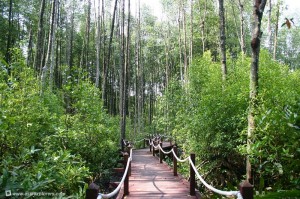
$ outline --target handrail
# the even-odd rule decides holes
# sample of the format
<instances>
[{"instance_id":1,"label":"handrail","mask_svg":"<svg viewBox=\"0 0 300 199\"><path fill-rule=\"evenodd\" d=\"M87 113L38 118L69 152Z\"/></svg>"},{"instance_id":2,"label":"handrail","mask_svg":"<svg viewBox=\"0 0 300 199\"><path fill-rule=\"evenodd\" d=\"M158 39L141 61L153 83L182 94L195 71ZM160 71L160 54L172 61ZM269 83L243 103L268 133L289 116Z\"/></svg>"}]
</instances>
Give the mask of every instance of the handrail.
<instances>
[{"instance_id":1,"label":"handrail","mask_svg":"<svg viewBox=\"0 0 300 199\"><path fill-rule=\"evenodd\" d=\"M150 139L149 141L149 145L150 144L156 149L159 148L159 150L163 152L165 154L169 154L172 152L174 157L178 160L176 161L182 162L182 163L187 161L188 159L189 161L189 163L192 167L199 180L200 180L205 187L214 192L221 195L230 196L235 196L239 199L243 199L242 195L241 195L240 191L225 191L217 189L214 187L208 184L201 176L195 166L190 156L182 160L178 158L176 154L173 149L167 152L163 150L160 144L154 145L153 141L150 143Z\"/></svg>"},{"instance_id":2,"label":"handrail","mask_svg":"<svg viewBox=\"0 0 300 199\"><path fill-rule=\"evenodd\" d=\"M132 149L133 151L132 147L130 150L130 154L127 162L126 168L124 172L123 176L119 184L116 189L112 192L108 194L104 194L100 193L99 194L97 198L98 199L106 198L110 198L116 195L120 190L124 182L127 175L129 169L130 163L132 160Z\"/></svg>"}]
</instances>

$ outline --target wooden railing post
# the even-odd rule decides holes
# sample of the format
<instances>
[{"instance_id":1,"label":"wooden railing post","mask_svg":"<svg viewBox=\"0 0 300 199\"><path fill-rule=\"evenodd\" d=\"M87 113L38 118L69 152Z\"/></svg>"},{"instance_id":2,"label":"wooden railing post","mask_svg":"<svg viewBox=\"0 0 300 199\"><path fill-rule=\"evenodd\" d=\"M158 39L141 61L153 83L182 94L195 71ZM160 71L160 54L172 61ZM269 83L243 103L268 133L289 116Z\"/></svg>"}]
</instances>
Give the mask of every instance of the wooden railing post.
<instances>
[{"instance_id":1,"label":"wooden railing post","mask_svg":"<svg viewBox=\"0 0 300 199\"><path fill-rule=\"evenodd\" d=\"M131 176L131 161L129 164L128 175ZM128 148L128 153L130 157L130 152L132 148L132 147L129 143Z\"/></svg>"},{"instance_id":2,"label":"wooden railing post","mask_svg":"<svg viewBox=\"0 0 300 199\"><path fill-rule=\"evenodd\" d=\"M196 185L195 176L195 172L192 166L191 165L190 163L190 195L193 196L195 195L195 186L196 188L195 183ZM192 153L190 155L191 160L194 164L195 166L195 155L196 154Z\"/></svg>"},{"instance_id":3,"label":"wooden railing post","mask_svg":"<svg viewBox=\"0 0 300 199\"><path fill-rule=\"evenodd\" d=\"M124 151L125 146L124 145L124 139L121 139L121 151Z\"/></svg>"},{"instance_id":4,"label":"wooden railing post","mask_svg":"<svg viewBox=\"0 0 300 199\"><path fill-rule=\"evenodd\" d=\"M99 192L99 186L94 183L91 183L86 191L86 199L97 199Z\"/></svg>"},{"instance_id":5,"label":"wooden railing post","mask_svg":"<svg viewBox=\"0 0 300 199\"><path fill-rule=\"evenodd\" d=\"M129 195L129 170L125 178L124 185L124 195ZM129 159L129 156L127 152L124 154L124 158L125 168L126 170L126 166Z\"/></svg>"},{"instance_id":6,"label":"wooden railing post","mask_svg":"<svg viewBox=\"0 0 300 199\"><path fill-rule=\"evenodd\" d=\"M159 149L159 150L160 163L162 163L163 158L163 154L162 150ZM160 145L162 149L162 142L160 142Z\"/></svg>"},{"instance_id":7,"label":"wooden railing post","mask_svg":"<svg viewBox=\"0 0 300 199\"><path fill-rule=\"evenodd\" d=\"M254 197L253 185L252 185L246 180L244 181L239 185L239 189L241 194L243 198L244 199L253 199Z\"/></svg>"},{"instance_id":8,"label":"wooden railing post","mask_svg":"<svg viewBox=\"0 0 300 199\"><path fill-rule=\"evenodd\" d=\"M174 176L175 176L179 175L177 173L177 160L173 154L173 168ZM178 153L177 151L177 147L175 144L173 147L173 150L177 157Z\"/></svg>"},{"instance_id":9,"label":"wooden railing post","mask_svg":"<svg viewBox=\"0 0 300 199\"><path fill-rule=\"evenodd\" d=\"M155 146L156 141L153 141L152 151L153 155L154 157L155 155L155 149L154 144Z\"/></svg>"}]
</instances>

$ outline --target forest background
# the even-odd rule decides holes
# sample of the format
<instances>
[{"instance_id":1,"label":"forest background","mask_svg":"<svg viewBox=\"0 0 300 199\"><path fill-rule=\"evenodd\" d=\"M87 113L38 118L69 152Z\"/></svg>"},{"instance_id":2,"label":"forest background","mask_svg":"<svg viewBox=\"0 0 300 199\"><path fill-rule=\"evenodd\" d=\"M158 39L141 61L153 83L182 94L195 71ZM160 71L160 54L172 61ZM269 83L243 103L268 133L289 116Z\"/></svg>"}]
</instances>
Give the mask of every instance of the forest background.
<instances>
[{"instance_id":1,"label":"forest background","mask_svg":"<svg viewBox=\"0 0 300 199\"><path fill-rule=\"evenodd\" d=\"M87 183L95 180L104 187L109 183L110 170L117 162L116 156L122 137L133 140L157 133L173 136L178 144L187 154L192 151L197 154L197 167L209 183L219 188L230 189L244 179L250 179L256 191L300 189L300 151L299 143L300 117L300 32L299 15L287 16L285 0L267 1L262 20L262 33L258 37L262 51L259 58L257 94L252 100L249 74L253 53L253 1L241 0L226 1L192 0L161 0L164 16L162 20L152 14L150 8L142 5L140 1L118 0L39 0L0 0L0 159L0 197L4 196L5 190L64 193L68 196L83 197ZM253 116L255 125L249 138L249 113ZM246 177L246 162L250 163L252 174ZM183 166L182 173L188 168ZM206 191L198 184L202 192Z\"/></svg>"}]
</instances>

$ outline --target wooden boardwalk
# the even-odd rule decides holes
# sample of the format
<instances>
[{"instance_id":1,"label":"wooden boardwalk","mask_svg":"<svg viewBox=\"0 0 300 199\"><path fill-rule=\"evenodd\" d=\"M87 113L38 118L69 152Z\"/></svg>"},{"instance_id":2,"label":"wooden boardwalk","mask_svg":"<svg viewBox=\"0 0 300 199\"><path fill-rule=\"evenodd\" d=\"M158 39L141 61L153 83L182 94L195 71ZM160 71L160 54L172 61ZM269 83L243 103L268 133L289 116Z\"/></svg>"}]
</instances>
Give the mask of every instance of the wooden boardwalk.
<instances>
[{"instance_id":1,"label":"wooden boardwalk","mask_svg":"<svg viewBox=\"0 0 300 199\"><path fill-rule=\"evenodd\" d=\"M156 199L160 198L165 199L186 199L197 198L194 196L189 196L189 184L178 176L174 176L172 170L168 166L164 164L160 164L158 159L152 155L152 153L147 149L133 150L133 157L131 175L129 179L129 195L123 198L129 199L133 198L134 199Z\"/></svg>"}]
</instances>

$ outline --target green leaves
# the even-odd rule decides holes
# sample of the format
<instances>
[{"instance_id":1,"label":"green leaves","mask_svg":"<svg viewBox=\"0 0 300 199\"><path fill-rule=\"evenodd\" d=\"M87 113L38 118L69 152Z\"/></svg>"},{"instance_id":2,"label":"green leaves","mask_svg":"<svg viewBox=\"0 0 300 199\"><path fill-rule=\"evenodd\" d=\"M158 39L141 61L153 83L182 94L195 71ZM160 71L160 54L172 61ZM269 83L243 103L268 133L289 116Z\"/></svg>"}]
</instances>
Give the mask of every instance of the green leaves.
<instances>
[{"instance_id":1,"label":"green leaves","mask_svg":"<svg viewBox=\"0 0 300 199\"><path fill-rule=\"evenodd\" d=\"M194 61L190 69L190 84L188 89L183 87L176 81L169 86L168 91L160 100L158 117L155 121L158 129L162 131L166 130L176 137L176 141L187 153L191 151L196 153L199 162L203 163L201 169L202 173L209 172L208 181L215 183L216 185L225 186L226 182L219 180L221 175L227 181L238 183L243 178L245 166L244 159L248 152L246 147L247 119L249 100L249 69L250 59L241 56L234 60L228 59L228 77L226 82L222 82L219 64L211 61L211 55L208 51L204 56ZM292 71L286 66L272 60L264 50L261 55L258 106L256 113L257 129L251 149L250 155L253 166L254 178L258 179L256 183L258 189L264 190L266 186L272 186L273 190L298 186L299 181L295 180L300 170L299 154L300 101L300 71Z\"/></svg>"},{"instance_id":2,"label":"green leaves","mask_svg":"<svg viewBox=\"0 0 300 199\"><path fill-rule=\"evenodd\" d=\"M16 192L61 192L70 196L83 189L85 184L92 175L99 176L114 165L116 156L118 136L118 120L107 115L102 106L100 91L89 82L83 80L76 84L69 83L68 88L62 91L58 90L52 91L46 90L40 96L40 81L36 79L33 71L25 65L20 54L14 53L10 76L0 68L0 156L1 160L0 165L0 198L6 189L10 189ZM69 106L74 110L71 114L65 108Z\"/></svg>"}]
</instances>

